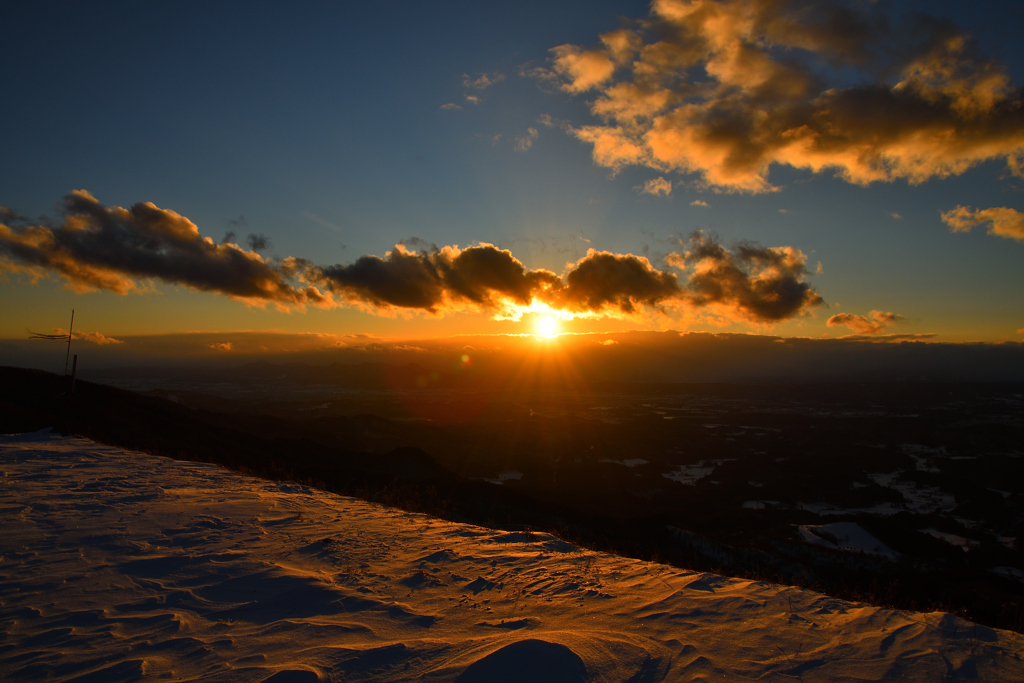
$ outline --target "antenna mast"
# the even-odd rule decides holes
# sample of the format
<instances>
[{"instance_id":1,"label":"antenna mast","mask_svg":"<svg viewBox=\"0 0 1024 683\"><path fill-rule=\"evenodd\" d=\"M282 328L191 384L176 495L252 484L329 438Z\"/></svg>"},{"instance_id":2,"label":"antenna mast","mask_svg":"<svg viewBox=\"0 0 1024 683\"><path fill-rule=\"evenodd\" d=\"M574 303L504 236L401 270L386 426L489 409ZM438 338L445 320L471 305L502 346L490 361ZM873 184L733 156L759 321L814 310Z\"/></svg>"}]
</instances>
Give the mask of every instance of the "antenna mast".
<instances>
[{"instance_id":1,"label":"antenna mast","mask_svg":"<svg viewBox=\"0 0 1024 683\"><path fill-rule=\"evenodd\" d=\"M66 359L65 372L65 376L67 375L68 365L70 358L70 349L73 331L74 309L72 311L71 322L68 334L68 346Z\"/></svg>"}]
</instances>

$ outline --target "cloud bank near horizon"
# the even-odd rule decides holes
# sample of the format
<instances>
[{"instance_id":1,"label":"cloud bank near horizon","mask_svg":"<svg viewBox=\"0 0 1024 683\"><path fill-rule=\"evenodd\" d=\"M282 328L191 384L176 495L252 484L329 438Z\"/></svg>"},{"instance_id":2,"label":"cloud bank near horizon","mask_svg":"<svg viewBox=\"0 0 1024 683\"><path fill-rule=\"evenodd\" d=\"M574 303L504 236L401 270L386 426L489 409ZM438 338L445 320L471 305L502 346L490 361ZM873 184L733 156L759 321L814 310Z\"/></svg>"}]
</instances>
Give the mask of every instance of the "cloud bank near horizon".
<instances>
[{"instance_id":1,"label":"cloud bank near horizon","mask_svg":"<svg viewBox=\"0 0 1024 683\"><path fill-rule=\"evenodd\" d=\"M531 74L574 95L587 95L589 109L602 123L568 128L572 135L591 145L595 163L614 169L632 165L695 176L699 184L716 190L758 193L776 189L768 179L771 164L782 164L817 173L830 171L856 185L905 179L914 184L961 173L985 160L1004 159L1015 176L1024 175L1024 96L1000 64L979 54L969 37L949 22L915 14L894 22L870 2L815 3L808 0L654 0L649 16L604 34L595 48L567 44L552 48L551 69L535 69Z\"/></svg>"},{"instance_id":2,"label":"cloud bank near horizon","mask_svg":"<svg viewBox=\"0 0 1024 683\"><path fill-rule=\"evenodd\" d=\"M0 217L0 273L23 273L35 280L55 273L77 292L103 290L123 294L148 291L155 280L200 291L218 293L255 305L273 304L284 310L313 306L327 308L350 306L388 316L403 311L440 315L459 310L479 310L497 318L518 319L527 310L551 310L565 317L662 315L678 319L702 310L733 320L769 325L806 314L824 301L807 281L806 255L792 247L768 247L742 242L730 250L710 236L697 232L664 259L669 269L658 269L644 256L590 250L560 275L548 270L528 268L508 250L486 243L464 248L428 245L415 251L401 243L382 257L365 254L351 263L322 266L300 257L268 258L231 242L217 243L199 233L198 227L184 216L144 201L127 208L104 206L85 190L75 190L63 199L63 222L33 223L4 208Z\"/></svg>"},{"instance_id":3,"label":"cloud bank near horizon","mask_svg":"<svg viewBox=\"0 0 1024 683\"><path fill-rule=\"evenodd\" d=\"M556 344L528 335L475 335L440 338L391 339L371 336L273 332L210 332L123 336L123 343L88 348L87 362L80 364L80 378L102 377L104 369L124 369L134 380L140 367L173 368L174 373L194 362L196 368L232 367L255 362L276 381L282 374L272 363L300 363L302 370L287 375L293 382L302 373L314 383L323 383L330 368L353 365L390 374L407 372L432 377L432 370L450 378L511 380L503 386L522 386L522 382L552 383L570 378L590 383L613 381L640 382L825 381L1024 381L1024 343L1011 341L996 343L953 343L933 341L931 334L852 335L843 339L784 337L769 335L666 331L642 331L563 335ZM25 340L0 340L0 364L64 371L64 347ZM570 372L537 373L537 358L545 358ZM260 381L249 374L242 381ZM211 381L205 370L201 381Z\"/></svg>"}]
</instances>

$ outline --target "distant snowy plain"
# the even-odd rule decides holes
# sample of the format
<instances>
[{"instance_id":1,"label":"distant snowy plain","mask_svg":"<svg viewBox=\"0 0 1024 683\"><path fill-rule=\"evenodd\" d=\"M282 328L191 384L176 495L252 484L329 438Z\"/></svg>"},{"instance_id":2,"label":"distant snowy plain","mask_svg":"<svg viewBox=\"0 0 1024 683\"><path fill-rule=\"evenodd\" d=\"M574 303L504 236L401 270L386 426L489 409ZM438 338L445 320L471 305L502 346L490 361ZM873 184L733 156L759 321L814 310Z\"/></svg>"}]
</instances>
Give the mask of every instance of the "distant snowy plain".
<instances>
[{"instance_id":1,"label":"distant snowy plain","mask_svg":"<svg viewBox=\"0 0 1024 683\"><path fill-rule=\"evenodd\" d=\"M581 549L548 534L500 531L409 513L292 484L257 480L212 465L175 461L42 432L0 438L0 678L9 680L124 681L144 679L252 681L626 681L867 681L1024 680L1024 635L982 627L944 613L911 613L846 602L801 589L701 573Z\"/></svg>"}]
</instances>

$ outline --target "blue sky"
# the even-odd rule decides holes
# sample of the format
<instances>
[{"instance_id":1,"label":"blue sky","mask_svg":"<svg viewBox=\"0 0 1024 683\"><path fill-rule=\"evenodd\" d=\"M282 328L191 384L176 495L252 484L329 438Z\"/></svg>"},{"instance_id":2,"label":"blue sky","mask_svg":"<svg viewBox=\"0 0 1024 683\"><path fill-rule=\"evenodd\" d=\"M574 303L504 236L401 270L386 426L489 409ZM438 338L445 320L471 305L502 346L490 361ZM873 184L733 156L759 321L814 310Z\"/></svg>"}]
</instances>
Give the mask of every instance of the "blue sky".
<instances>
[{"instance_id":1,"label":"blue sky","mask_svg":"<svg viewBox=\"0 0 1024 683\"><path fill-rule=\"evenodd\" d=\"M954 175L913 185L903 178L860 186L821 172L772 163L767 176L776 191L752 194L703 182L701 175L639 163L615 167L595 161L592 146L570 131L602 122L590 108L601 90L572 93L562 84L523 74L537 69L558 72L551 49L566 44L594 49L603 34L652 15L646 2L538 3L301 3L296 5L236 3L12 3L0 11L7 29L0 83L9 96L0 116L6 162L0 170L0 204L26 216L60 219L62 197L83 188L106 208L148 202L186 217L218 243L227 233L264 235L271 243L264 257L301 257L321 266L351 264L363 255L383 256L398 243L468 246L487 242L509 250L525 267L562 273L591 249L648 257L653 268L669 270L663 259L695 230L712 231L726 248L748 239L766 247L791 247L805 254L808 273L801 277L826 303L776 320L649 315L602 317L572 323L580 330L646 327L838 337L858 330L826 322L838 313L894 312L902 318L884 331L953 341L1022 339L1024 326L1024 240L988 234L981 223L970 232L953 232L940 215L958 206L1024 210L1024 183L998 154ZM56 274L34 283L15 272L0 282L1 337L62 325L70 307L79 311L87 328L111 335L257 329L412 337L468 332L520 331L515 323L491 321L488 310L452 313L440 318L414 311L345 306L286 313L156 278L148 293L72 292ZM1024 55L1014 30L1024 22L1020 3L953 3L860 3L868 15L900 17L922 9L955 22L1018 88L1024 73ZM643 193L644 183L662 177L673 185L670 195Z\"/></svg>"}]
</instances>

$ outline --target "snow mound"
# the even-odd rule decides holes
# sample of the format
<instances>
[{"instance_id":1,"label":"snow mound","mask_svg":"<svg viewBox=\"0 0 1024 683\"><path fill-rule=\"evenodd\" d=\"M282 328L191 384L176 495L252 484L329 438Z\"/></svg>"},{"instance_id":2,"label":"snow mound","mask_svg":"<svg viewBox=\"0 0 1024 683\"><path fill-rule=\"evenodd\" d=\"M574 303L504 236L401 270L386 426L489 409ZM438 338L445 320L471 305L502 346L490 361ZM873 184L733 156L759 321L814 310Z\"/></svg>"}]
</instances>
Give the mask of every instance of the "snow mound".
<instances>
[{"instance_id":1,"label":"snow mound","mask_svg":"<svg viewBox=\"0 0 1024 683\"><path fill-rule=\"evenodd\" d=\"M582 683L588 680L586 668L582 659L565 645L532 638L513 642L470 664L457 679L458 683L517 683L521 681L531 681L535 683Z\"/></svg>"}]
</instances>

